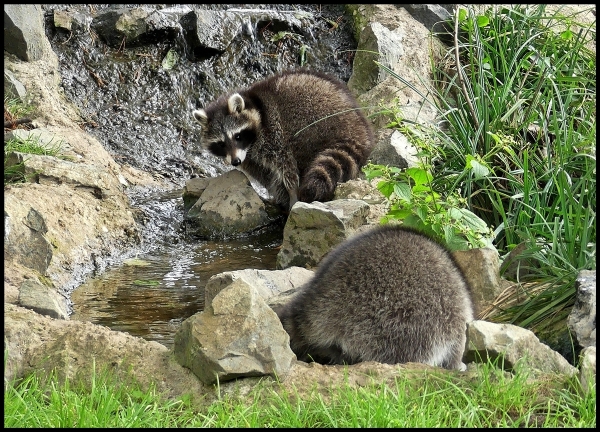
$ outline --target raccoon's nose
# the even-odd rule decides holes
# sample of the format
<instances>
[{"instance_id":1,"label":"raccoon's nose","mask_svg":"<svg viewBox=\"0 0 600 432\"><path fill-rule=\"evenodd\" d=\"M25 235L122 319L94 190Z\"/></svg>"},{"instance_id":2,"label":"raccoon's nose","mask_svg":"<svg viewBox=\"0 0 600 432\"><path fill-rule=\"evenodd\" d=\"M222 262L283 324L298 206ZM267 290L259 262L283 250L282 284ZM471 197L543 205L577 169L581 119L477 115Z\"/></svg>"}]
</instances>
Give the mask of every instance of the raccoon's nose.
<instances>
[{"instance_id":1,"label":"raccoon's nose","mask_svg":"<svg viewBox=\"0 0 600 432\"><path fill-rule=\"evenodd\" d=\"M239 157L236 157L232 159L231 164L231 165L236 166L240 165L242 161L241 161Z\"/></svg>"}]
</instances>

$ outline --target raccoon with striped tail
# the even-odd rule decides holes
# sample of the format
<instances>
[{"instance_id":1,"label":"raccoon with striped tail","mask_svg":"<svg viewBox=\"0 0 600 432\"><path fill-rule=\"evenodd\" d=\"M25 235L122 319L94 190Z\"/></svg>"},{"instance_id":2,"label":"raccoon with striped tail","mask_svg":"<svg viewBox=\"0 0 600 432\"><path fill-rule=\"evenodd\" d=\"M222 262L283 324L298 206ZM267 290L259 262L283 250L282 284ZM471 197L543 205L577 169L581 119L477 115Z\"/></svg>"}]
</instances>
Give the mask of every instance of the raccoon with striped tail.
<instances>
[{"instance_id":1,"label":"raccoon with striped tail","mask_svg":"<svg viewBox=\"0 0 600 432\"><path fill-rule=\"evenodd\" d=\"M290 338L290 346L300 361L314 361L324 364L352 364L364 361L374 361L390 364L416 362L452 369L466 370L462 359L466 342L466 323L473 320L474 315L470 288L462 272L446 248L417 231L399 226L386 225L371 229L344 242L329 253L319 265L313 277L288 304L280 308L277 313Z\"/></svg>"},{"instance_id":2,"label":"raccoon with striped tail","mask_svg":"<svg viewBox=\"0 0 600 432\"><path fill-rule=\"evenodd\" d=\"M193 111L193 116L201 124L201 146L222 159L238 168L267 188L275 203L288 212L296 202L329 201L333 198L337 183L356 178L375 145L375 141L371 125L347 87L342 81L323 73L300 69L282 72L258 82L247 88L223 95L204 108Z\"/></svg>"}]
</instances>

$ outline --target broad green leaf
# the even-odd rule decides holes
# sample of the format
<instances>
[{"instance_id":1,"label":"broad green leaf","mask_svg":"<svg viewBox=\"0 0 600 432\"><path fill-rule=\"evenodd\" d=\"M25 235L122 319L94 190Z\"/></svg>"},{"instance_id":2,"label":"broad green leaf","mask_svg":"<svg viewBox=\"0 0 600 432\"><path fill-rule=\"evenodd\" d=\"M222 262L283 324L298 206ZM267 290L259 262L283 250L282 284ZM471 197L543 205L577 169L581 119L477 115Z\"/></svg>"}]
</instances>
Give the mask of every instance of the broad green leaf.
<instances>
[{"instance_id":1,"label":"broad green leaf","mask_svg":"<svg viewBox=\"0 0 600 432\"><path fill-rule=\"evenodd\" d=\"M394 188L393 190L399 199L403 200L409 203L411 202L412 196L411 189L409 185L405 183L402 183L398 182L394 184Z\"/></svg>"},{"instance_id":2,"label":"broad green leaf","mask_svg":"<svg viewBox=\"0 0 600 432\"><path fill-rule=\"evenodd\" d=\"M387 216L391 216L396 219L400 220L404 220L407 217L412 214L411 210L407 208L403 208L405 209L400 209L392 210L388 211Z\"/></svg>"},{"instance_id":3,"label":"broad green leaf","mask_svg":"<svg viewBox=\"0 0 600 432\"><path fill-rule=\"evenodd\" d=\"M488 228L485 222L472 212L467 209L457 209L462 215L462 217L457 219L461 220L463 224L472 230L476 232L483 233L488 233Z\"/></svg>"},{"instance_id":4,"label":"broad green leaf","mask_svg":"<svg viewBox=\"0 0 600 432\"><path fill-rule=\"evenodd\" d=\"M481 15L477 17L477 26L481 28L489 25L490 21L488 17L484 15Z\"/></svg>"},{"instance_id":5,"label":"broad green leaf","mask_svg":"<svg viewBox=\"0 0 600 432\"><path fill-rule=\"evenodd\" d=\"M573 33L571 30L567 30L560 33L560 37L564 40L571 40L573 37Z\"/></svg>"},{"instance_id":6,"label":"broad green leaf","mask_svg":"<svg viewBox=\"0 0 600 432\"><path fill-rule=\"evenodd\" d=\"M478 160L473 159L470 163L472 170L473 173L476 179L479 179L487 176L490 172L490 170L484 165L477 161Z\"/></svg>"},{"instance_id":7,"label":"broad green leaf","mask_svg":"<svg viewBox=\"0 0 600 432\"><path fill-rule=\"evenodd\" d=\"M389 198L392 194L394 192L394 188L395 182L391 181L382 181L377 184L377 189L387 198Z\"/></svg>"},{"instance_id":8,"label":"broad green leaf","mask_svg":"<svg viewBox=\"0 0 600 432\"><path fill-rule=\"evenodd\" d=\"M459 22L461 22L465 20L467 16L467 10L460 7L458 15Z\"/></svg>"},{"instance_id":9,"label":"broad green leaf","mask_svg":"<svg viewBox=\"0 0 600 432\"><path fill-rule=\"evenodd\" d=\"M365 175L368 180L370 180L376 177L380 177L383 175L384 171L381 169L364 169Z\"/></svg>"},{"instance_id":10,"label":"broad green leaf","mask_svg":"<svg viewBox=\"0 0 600 432\"><path fill-rule=\"evenodd\" d=\"M433 178L432 174L428 171L421 168L413 167L406 170L406 174L410 176L415 182L415 185L422 185L431 182Z\"/></svg>"}]
</instances>

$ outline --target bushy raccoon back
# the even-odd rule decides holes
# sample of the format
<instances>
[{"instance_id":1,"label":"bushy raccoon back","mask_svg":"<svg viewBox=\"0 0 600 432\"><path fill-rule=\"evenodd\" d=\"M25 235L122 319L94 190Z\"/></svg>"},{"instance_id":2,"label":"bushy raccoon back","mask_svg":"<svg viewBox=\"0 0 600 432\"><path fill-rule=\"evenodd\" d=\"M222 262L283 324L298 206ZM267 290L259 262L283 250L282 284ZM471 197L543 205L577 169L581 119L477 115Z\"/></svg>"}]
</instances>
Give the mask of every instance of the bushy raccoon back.
<instances>
[{"instance_id":1,"label":"bushy raccoon back","mask_svg":"<svg viewBox=\"0 0 600 432\"><path fill-rule=\"evenodd\" d=\"M460 269L446 248L417 231L397 226L381 226L348 240L329 253L319 266L313 278L292 301L278 312L285 329L290 335L290 345L300 360L334 364L351 364L368 360L391 363L419 362L448 368L463 369L462 356L465 347L466 323L473 319L473 309L469 287Z\"/></svg>"}]
</instances>

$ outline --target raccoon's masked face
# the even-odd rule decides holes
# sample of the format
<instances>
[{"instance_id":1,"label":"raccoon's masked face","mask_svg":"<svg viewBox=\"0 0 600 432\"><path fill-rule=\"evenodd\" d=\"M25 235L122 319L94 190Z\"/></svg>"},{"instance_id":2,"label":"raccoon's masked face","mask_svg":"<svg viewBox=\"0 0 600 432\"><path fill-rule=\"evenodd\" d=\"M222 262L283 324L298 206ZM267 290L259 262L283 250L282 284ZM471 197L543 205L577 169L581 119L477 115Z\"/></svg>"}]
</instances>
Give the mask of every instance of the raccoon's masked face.
<instances>
[{"instance_id":1,"label":"raccoon's masked face","mask_svg":"<svg viewBox=\"0 0 600 432\"><path fill-rule=\"evenodd\" d=\"M226 106L221 98L206 108L193 111L194 118L202 125L202 146L215 155L224 158L230 165L239 166L245 159L249 147L256 141L260 119L258 111L254 109L245 109L245 102L241 95L235 93L228 98Z\"/></svg>"}]
</instances>

